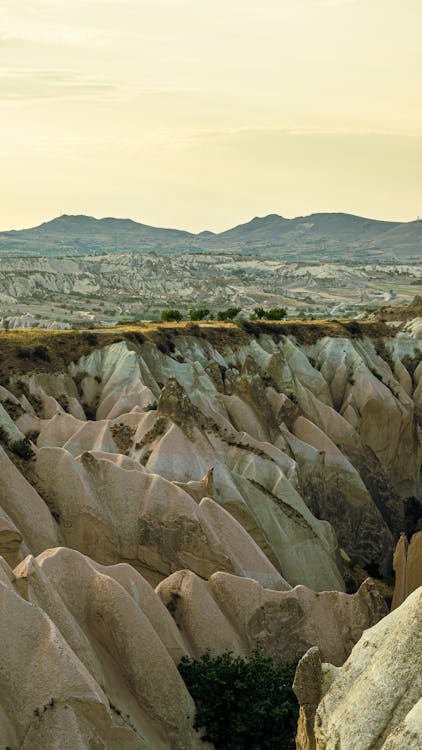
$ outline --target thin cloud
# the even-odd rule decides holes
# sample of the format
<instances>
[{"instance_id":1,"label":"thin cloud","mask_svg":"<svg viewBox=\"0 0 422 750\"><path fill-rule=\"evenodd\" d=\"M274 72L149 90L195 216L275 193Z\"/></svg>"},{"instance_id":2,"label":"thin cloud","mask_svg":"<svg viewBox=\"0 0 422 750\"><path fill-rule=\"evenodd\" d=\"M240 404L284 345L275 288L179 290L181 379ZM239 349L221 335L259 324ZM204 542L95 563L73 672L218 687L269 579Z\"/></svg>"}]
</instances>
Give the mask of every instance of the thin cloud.
<instances>
[{"instance_id":1,"label":"thin cloud","mask_svg":"<svg viewBox=\"0 0 422 750\"><path fill-rule=\"evenodd\" d=\"M6 45L27 44L38 44L52 46L82 46L87 44L91 45L101 39L101 32L95 29L73 29L64 27L44 26L34 26L27 29L17 28L13 28L6 31L0 32L0 44Z\"/></svg>"},{"instance_id":2,"label":"thin cloud","mask_svg":"<svg viewBox=\"0 0 422 750\"><path fill-rule=\"evenodd\" d=\"M276 137L288 138L293 137L301 137L306 138L319 137L323 138L338 137L351 138L356 137L395 138L422 139L422 132L396 129L375 129L342 127L315 127L311 128L297 127L280 127L276 125L246 126L223 128L180 129L176 133L172 130L164 131L160 139L174 145L176 142L181 145L195 145L204 143L215 144L222 143L235 138Z\"/></svg>"},{"instance_id":3,"label":"thin cloud","mask_svg":"<svg viewBox=\"0 0 422 750\"><path fill-rule=\"evenodd\" d=\"M76 71L66 70L53 71L49 70L17 69L11 69L0 72L0 100L5 101L61 100L70 100L92 98L107 99L113 96L117 90L115 84L105 79L93 78L85 74Z\"/></svg>"}]
</instances>

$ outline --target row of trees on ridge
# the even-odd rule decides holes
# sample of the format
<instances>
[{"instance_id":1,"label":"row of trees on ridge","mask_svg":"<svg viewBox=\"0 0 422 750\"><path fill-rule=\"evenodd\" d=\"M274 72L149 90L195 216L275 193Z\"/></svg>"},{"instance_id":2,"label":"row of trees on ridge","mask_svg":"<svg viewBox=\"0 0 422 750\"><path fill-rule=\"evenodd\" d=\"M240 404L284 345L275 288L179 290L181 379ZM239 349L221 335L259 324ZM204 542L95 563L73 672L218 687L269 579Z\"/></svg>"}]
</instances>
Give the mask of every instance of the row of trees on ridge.
<instances>
[{"instance_id":1,"label":"row of trees on ridge","mask_svg":"<svg viewBox=\"0 0 422 750\"><path fill-rule=\"evenodd\" d=\"M229 321L234 320L243 310L239 307L230 307L224 310L220 310L215 313L205 306L192 309L188 312L188 317L191 321L208 320ZM249 316L249 320L281 320L285 318L287 312L285 308L272 308L267 310L262 307L256 307L253 314ZM178 309L166 309L161 312L161 320L164 322L179 322L183 320L184 316Z\"/></svg>"}]
</instances>

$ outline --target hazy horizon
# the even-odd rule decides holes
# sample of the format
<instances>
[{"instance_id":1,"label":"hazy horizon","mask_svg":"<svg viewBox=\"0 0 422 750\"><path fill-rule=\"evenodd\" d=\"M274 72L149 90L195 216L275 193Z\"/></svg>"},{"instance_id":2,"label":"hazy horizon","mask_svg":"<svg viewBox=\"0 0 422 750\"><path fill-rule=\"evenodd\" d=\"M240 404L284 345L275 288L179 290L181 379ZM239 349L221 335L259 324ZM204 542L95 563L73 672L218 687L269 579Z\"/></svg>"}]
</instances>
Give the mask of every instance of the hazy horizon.
<instances>
[{"instance_id":1,"label":"hazy horizon","mask_svg":"<svg viewBox=\"0 0 422 750\"><path fill-rule=\"evenodd\" d=\"M261 0L204 1L182 0L21 0L3 0L0 36L0 155L2 164L0 225L5 230L32 227L62 213L101 216L126 216L152 226L180 227L195 232L208 229L217 232L250 220L254 216L278 213L289 218L323 212L343 212L382 220L412 221L422 214L420 179L422 171L422 101L419 95L422 71L422 6L419 0L409 0L400 5L394 0Z\"/></svg>"}]
</instances>

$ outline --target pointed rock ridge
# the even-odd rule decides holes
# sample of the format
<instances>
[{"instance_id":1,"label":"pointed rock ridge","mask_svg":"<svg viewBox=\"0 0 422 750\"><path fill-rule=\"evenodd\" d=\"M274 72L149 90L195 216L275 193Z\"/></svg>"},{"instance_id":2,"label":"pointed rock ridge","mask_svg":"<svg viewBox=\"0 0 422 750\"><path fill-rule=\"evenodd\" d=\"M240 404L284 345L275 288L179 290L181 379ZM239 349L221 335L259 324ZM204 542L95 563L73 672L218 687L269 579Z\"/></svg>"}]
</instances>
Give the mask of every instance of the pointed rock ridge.
<instances>
[{"instance_id":1,"label":"pointed rock ridge","mask_svg":"<svg viewBox=\"0 0 422 750\"><path fill-rule=\"evenodd\" d=\"M20 559L31 551L38 553L52 546L57 546L60 542L60 536L58 528L47 505L44 500L16 467L4 450L0 446L0 516L3 527L3 539L6 546L4 550L5 556L12 555L12 562L16 563L15 555ZM21 544L17 545L20 537Z\"/></svg>"},{"instance_id":2,"label":"pointed rock ridge","mask_svg":"<svg viewBox=\"0 0 422 750\"><path fill-rule=\"evenodd\" d=\"M414 591L422 585L422 531L419 531L412 536L408 550L407 567L407 587L408 595Z\"/></svg>"},{"instance_id":3,"label":"pointed rock ridge","mask_svg":"<svg viewBox=\"0 0 422 750\"><path fill-rule=\"evenodd\" d=\"M293 435L284 430L282 432L297 462L300 481L300 491L313 514L318 518L328 521L336 530L339 543L342 547L353 550L354 561L363 566L376 562L383 573L390 569L393 544L393 537L357 470L330 439L315 424L300 416L292 425ZM339 483L339 474L343 479Z\"/></svg>"},{"instance_id":4,"label":"pointed rock ridge","mask_svg":"<svg viewBox=\"0 0 422 750\"><path fill-rule=\"evenodd\" d=\"M19 554L22 542L22 536L18 529L8 516L6 512L0 507L0 555L4 557L7 563L11 566L17 565L21 555Z\"/></svg>"},{"instance_id":5,"label":"pointed rock ridge","mask_svg":"<svg viewBox=\"0 0 422 750\"><path fill-rule=\"evenodd\" d=\"M18 746L28 750L40 747L57 747L60 739L65 750L132 750L143 747L153 750L180 750L203 747L200 737L193 729L194 704L176 667L181 657L188 652L169 613L151 587L128 564L104 569L74 550L60 548L46 551L36 559L29 555L13 572L0 564L0 606L10 605L10 616L21 615L13 633L13 647L9 636L2 632L2 642L9 652L0 654L0 719L0 746ZM24 662L18 670L17 663L20 657ZM19 690L19 679L25 680Z\"/></svg>"},{"instance_id":6,"label":"pointed rock ridge","mask_svg":"<svg viewBox=\"0 0 422 750\"><path fill-rule=\"evenodd\" d=\"M208 581L200 580L193 572L184 570L177 572L160 583L156 590L168 607L174 609L174 616L182 634L189 643L195 655L200 656L208 649L215 654L221 653L221 644L237 653L251 653L258 643L266 655L282 661L290 661L301 656L313 645L318 645L323 659L341 666L364 630L385 615L387 611L386 604L369 578L354 595L335 592L315 593L300 585L289 591L277 591L266 588L256 581L223 573L214 573ZM210 627L208 618L211 611L214 625Z\"/></svg>"},{"instance_id":7,"label":"pointed rock ridge","mask_svg":"<svg viewBox=\"0 0 422 750\"><path fill-rule=\"evenodd\" d=\"M337 668L328 663L322 663L318 647L311 647L299 661L292 686L298 700L300 708L296 738L296 750L316 750L316 742L314 730L314 725L316 710L323 696L335 678Z\"/></svg>"},{"instance_id":8,"label":"pointed rock ridge","mask_svg":"<svg viewBox=\"0 0 422 750\"><path fill-rule=\"evenodd\" d=\"M346 662L338 671L336 677L317 708L314 727L317 750L358 750L420 750L422 743L422 586L407 597L404 603L370 629L365 631Z\"/></svg>"},{"instance_id":9,"label":"pointed rock ridge","mask_svg":"<svg viewBox=\"0 0 422 750\"><path fill-rule=\"evenodd\" d=\"M192 727L194 710L193 702L181 679L173 659L178 661L186 651L170 615L147 583L127 565L108 568L98 565L74 550L60 548L46 551L36 559L29 557L15 570L18 587L29 601L44 610L47 615L59 628L68 645L80 658L95 684L101 684L110 704L111 710L128 719L124 724L132 729L132 740L145 738L147 747L168 748L198 747L200 742ZM152 622L159 628L157 633Z\"/></svg>"},{"instance_id":10,"label":"pointed rock ridge","mask_svg":"<svg viewBox=\"0 0 422 750\"><path fill-rule=\"evenodd\" d=\"M408 542L406 534L402 532L396 546L393 559L393 568L395 575L395 582L393 598L391 608L393 610L400 606L403 603L407 596L407 566Z\"/></svg>"},{"instance_id":11,"label":"pointed rock ridge","mask_svg":"<svg viewBox=\"0 0 422 750\"><path fill-rule=\"evenodd\" d=\"M392 605L392 611L400 606L410 594L422 585L422 531L413 534L409 545L405 532L402 533L396 547L394 555L393 566L395 574L395 584Z\"/></svg>"},{"instance_id":12,"label":"pointed rock ridge","mask_svg":"<svg viewBox=\"0 0 422 750\"><path fill-rule=\"evenodd\" d=\"M182 489L186 492L198 503L205 497L208 497L214 499L214 480L213 478L214 470L212 467L200 481L191 481L184 483L175 481L174 484Z\"/></svg>"},{"instance_id":13,"label":"pointed rock ridge","mask_svg":"<svg viewBox=\"0 0 422 750\"><path fill-rule=\"evenodd\" d=\"M299 715L296 739L296 750L316 750L315 736L313 731L316 709L322 697L322 685L323 677L321 659L318 647L314 646L309 649L300 660L297 667L293 684L293 690L299 702Z\"/></svg>"},{"instance_id":14,"label":"pointed rock ridge","mask_svg":"<svg viewBox=\"0 0 422 750\"><path fill-rule=\"evenodd\" d=\"M64 750L85 750L89 747L108 750L112 726L108 701L102 689L93 679L76 654L69 646L56 626L41 608L33 605L20 596L14 584L14 576L3 561L0 571L0 611L7 614L7 619L2 616L0 663L0 746L5 747L18 747L22 750L31 750L38 748L60 747Z\"/></svg>"},{"instance_id":15,"label":"pointed rock ridge","mask_svg":"<svg viewBox=\"0 0 422 750\"><path fill-rule=\"evenodd\" d=\"M43 447L38 450L36 469L40 485L54 502L59 514L66 544L107 565L128 560L154 584L176 570L187 567L206 579L218 569L255 578L266 585L287 589L289 585L248 533L233 517L212 499L203 497L198 505L191 495L158 475L148 473L130 459L115 461L112 454L85 452L77 459L64 449Z\"/></svg>"},{"instance_id":16,"label":"pointed rock ridge","mask_svg":"<svg viewBox=\"0 0 422 750\"><path fill-rule=\"evenodd\" d=\"M198 412L190 400L184 389L175 378L170 377L161 391L157 407L157 415L169 418L173 421L185 431L187 431L195 425L198 417Z\"/></svg>"}]
</instances>

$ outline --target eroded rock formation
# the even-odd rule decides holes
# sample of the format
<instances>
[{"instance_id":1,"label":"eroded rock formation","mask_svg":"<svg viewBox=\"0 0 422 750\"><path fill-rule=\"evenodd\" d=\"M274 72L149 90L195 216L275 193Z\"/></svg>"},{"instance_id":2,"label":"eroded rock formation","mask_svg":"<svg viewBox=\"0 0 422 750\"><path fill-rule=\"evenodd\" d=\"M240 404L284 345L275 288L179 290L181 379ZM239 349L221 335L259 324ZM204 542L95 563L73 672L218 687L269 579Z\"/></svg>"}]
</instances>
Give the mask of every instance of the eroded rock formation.
<instances>
[{"instance_id":1,"label":"eroded rock formation","mask_svg":"<svg viewBox=\"0 0 422 750\"><path fill-rule=\"evenodd\" d=\"M138 337L100 347L95 336L92 351L61 372L45 366L13 374L0 388L0 503L1 605L6 629L0 683L0 744L31 750L40 746L118 750L204 747L192 726L194 707L175 666L183 654L217 653L227 648L245 656L259 643L266 654L285 660L299 657L316 645L321 659L340 667L363 632L384 617L386 609L374 582L366 581L355 594L344 594L343 563L378 574L390 572L394 545L407 522L408 497L416 509L420 500L422 382L421 341L409 330L378 342L364 337L308 337L302 343L292 336L261 335L257 338L235 328L216 332L205 328L194 335L158 332L156 342ZM395 560L398 603L419 584L420 534L414 536L408 553L402 538ZM334 671L320 667L320 692L304 698L302 737L308 737L314 711ZM305 674L315 655L303 667L302 694L311 683ZM334 703L330 703L322 722L335 721ZM11 698L24 681L16 711ZM19 622L12 642L10 618ZM11 689L5 678L14 673Z\"/></svg>"},{"instance_id":2,"label":"eroded rock formation","mask_svg":"<svg viewBox=\"0 0 422 750\"><path fill-rule=\"evenodd\" d=\"M342 663L363 630L385 614L385 605L369 580L354 596L333 592L316 594L301 586L286 593L265 589L254 580L215 572L208 581L187 570L175 573L154 589L130 564L104 566L71 549L62 547L45 551L36 557L29 555L13 570L1 558L0 577L0 608L2 612L2 646L0 661L0 745L27 749L58 747L109 750L200 748L205 746L193 728L194 706L176 667L183 654L198 656L208 650L216 654L227 648L242 656L251 652L259 642L265 654L291 660L316 642L325 658Z\"/></svg>"}]
</instances>

